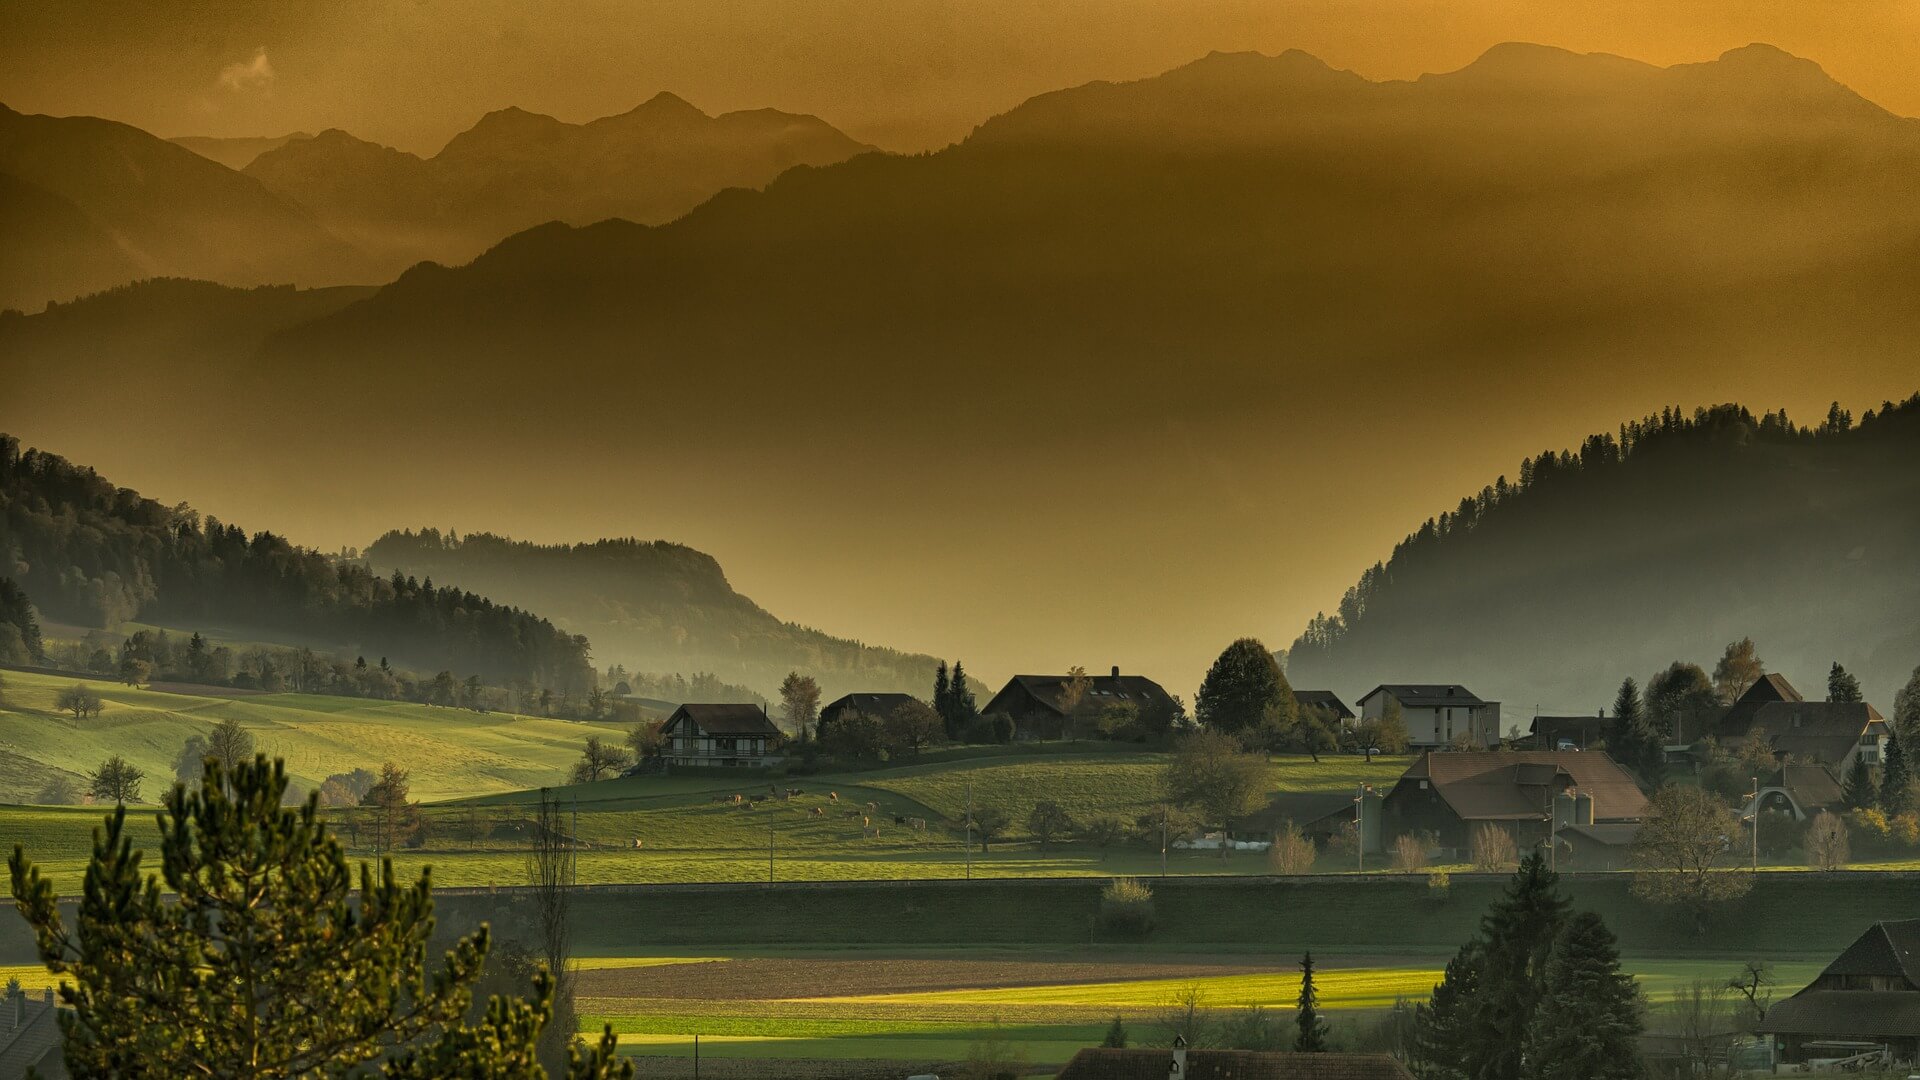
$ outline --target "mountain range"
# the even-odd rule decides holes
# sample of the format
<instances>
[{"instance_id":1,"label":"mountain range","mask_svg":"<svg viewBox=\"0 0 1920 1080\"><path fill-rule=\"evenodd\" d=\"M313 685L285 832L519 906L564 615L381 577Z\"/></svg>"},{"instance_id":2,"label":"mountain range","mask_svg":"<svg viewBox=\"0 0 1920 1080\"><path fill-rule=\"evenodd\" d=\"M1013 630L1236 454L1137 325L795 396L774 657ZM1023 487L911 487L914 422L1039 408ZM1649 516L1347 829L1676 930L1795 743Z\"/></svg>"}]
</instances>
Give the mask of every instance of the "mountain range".
<instances>
[{"instance_id":1,"label":"mountain range","mask_svg":"<svg viewBox=\"0 0 1920 1080\"><path fill-rule=\"evenodd\" d=\"M461 263L510 234L551 220L583 225L614 216L656 224L680 215L724 188L760 186L793 166L829 164L871 149L814 117L760 108L710 116L664 92L626 113L576 125L515 108L492 112L426 159L330 130L268 138L158 138L134 127L94 118L23 115L0 106L0 184L9 196L0 217L0 239L14 250L0 273L0 307L30 309L149 277L193 277L239 286L290 283L311 286L386 280L418 260Z\"/></svg>"},{"instance_id":2,"label":"mountain range","mask_svg":"<svg viewBox=\"0 0 1920 1080\"><path fill-rule=\"evenodd\" d=\"M165 352L164 377L125 386L129 355L99 343L140 340L128 297L0 323L0 368L42 423L84 406L125 426L89 436L103 449L162 437L187 407L205 428L193 458L244 453L254 469L290 475L315 458L398 481L352 492L357 512L394 519L457 508L448 468L526 495L495 504L495 529L526 534L558 515L583 536L612 479L650 511L703 522L729 564L808 566L777 607L835 611L863 626L882 610L915 611L978 635L954 646L983 669L1029 667L1016 640L1065 642L1066 662L1106 667L1087 644L1196 673L1224 639L1321 605L1375 545L1434 510L1432 492L1474 485L1498 463L1669 402L1878 400L1910 391L1920 242L1920 125L1866 102L1807 61L1761 45L1674 67L1511 44L1456 72L1375 83L1303 55L1215 54L1151 79L1079 86L1030 99L944 151L908 157L871 154L784 173L760 190L726 190L667 223L543 224L505 239L464 267L416 266L375 292L350 298L239 294L153 315L207 343ZM249 172L341 141L315 138L262 155ZM552 132L554 122L517 115L500 127Z\"/></svg>"}]
</instances>

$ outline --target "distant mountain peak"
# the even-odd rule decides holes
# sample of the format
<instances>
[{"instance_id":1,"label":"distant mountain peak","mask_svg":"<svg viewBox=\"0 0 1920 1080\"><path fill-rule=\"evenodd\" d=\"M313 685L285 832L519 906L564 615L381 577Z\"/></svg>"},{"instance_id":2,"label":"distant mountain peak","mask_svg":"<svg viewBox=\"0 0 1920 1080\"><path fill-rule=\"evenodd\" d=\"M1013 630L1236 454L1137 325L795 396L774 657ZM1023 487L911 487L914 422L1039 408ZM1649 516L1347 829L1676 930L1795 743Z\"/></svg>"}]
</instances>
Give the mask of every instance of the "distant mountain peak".
<instances>
[{"instance_id":1,"label":"distant mountain peak","mask_svg":"<svg viewBox=\"0 0 1920 1080\"><path fill-rule=\"evenodd\" d=\"M669 116L683 116L689 118L708 119L707 114L683 98L671 92L662 90L624 115Z\"/></svg>"}]
</instances>

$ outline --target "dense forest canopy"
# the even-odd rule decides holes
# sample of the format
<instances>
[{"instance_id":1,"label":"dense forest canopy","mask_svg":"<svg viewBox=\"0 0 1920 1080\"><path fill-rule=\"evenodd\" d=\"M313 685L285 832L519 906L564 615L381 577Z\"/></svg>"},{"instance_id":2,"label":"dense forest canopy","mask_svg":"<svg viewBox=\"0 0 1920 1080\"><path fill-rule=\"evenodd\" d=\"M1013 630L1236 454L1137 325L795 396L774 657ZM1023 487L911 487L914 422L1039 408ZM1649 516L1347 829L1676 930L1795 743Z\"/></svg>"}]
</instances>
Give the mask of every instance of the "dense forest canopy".
<instances>
[{"instance_id":1,"label":"dense forest canopy","mask_svg":"<svg viewBox=\"0 0 1920 1080\"><path fill-rule=\"evenodd\" d=\"M337 560L267 532L249 534L237 525L201 516L185 504L169 507L105 480L98 473L0 434L0 559L47 619L90 627L112 627L134 619L184 627L224 627L362 651L426 670L445 669L500 683L519 682L582 692L594 683L587 638L560 631L545 619L468 591L402 575L378 576L359 563Z\"/></svg>"},{"instance_id":2,"label":"dense forest canopy","mask_svg":"<svg viewBox=\"0 0 1920 1080\"><path fill-rule=\"evenodd\" d=\"M858 691L925 693L933 681L936 659L845 639L779 619L733 589L714 557L681 544L624 538L565 545L541 545L482 532L460 536L427 528L387 532L364 551L365 562L376 572L401 571L458 580L499 599L545 612L570 630L591 636L603 660L618 660L642 672L708 672L770 695L790 670L813 674L829 696Z\"/></svg>"},{"instance_id":3,"label":"dense forest canopy","mask_svg":"<svg viewBox=\"0 0 1920 1080\"><path fill-rule=\"evenodd\" d=\"M1316 616L1288 651L1289 672L1296 684L1362 691L1380 682L1432 679L1465 682L1484 697L1506 697L1522 727L1536 701L1550 712L1597 710L1626 675L1642 679L1677 657L1707 663L1729 641L1751 636L1769 662L1812 695L1832 661L1842 661L1884 707L1920 656L1920 397L1865 413L1858 424L1836 404L1818 427L1795 426L1782 411L1758 416L1736 405L1663 413L1587 439L1577 450L1548 451L1522 462L1516 483L1503 476L1407 537L1346 592L1336 613Z\"/></svg>"}]
</instances>

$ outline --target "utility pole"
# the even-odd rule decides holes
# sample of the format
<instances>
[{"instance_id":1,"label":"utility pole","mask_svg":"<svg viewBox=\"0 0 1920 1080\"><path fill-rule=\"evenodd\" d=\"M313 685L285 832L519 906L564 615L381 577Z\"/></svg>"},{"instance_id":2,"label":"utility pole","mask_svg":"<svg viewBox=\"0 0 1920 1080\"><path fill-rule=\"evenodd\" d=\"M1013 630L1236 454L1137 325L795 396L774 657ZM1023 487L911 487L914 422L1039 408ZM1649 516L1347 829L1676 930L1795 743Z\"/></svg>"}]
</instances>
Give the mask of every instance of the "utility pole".
<instances>
[{"instance_id":1,"label":"utility pole","mask_svg":"<svg viewBox=\"0 0 1920 1080\"><path fill-rule=\"evenodd\" d=\"M768 868L768 885L773 886L775 879L775 820L770 816L769 821Z\"/></svg>"},{"instance_id":2,"label":"utility pole","mask_svg":"<svg viewBox=\"0 0 1920 1080\"><path fill-rule=\"evenodd\" d=\"M571 846L572 856L570 860L570 885L578 885L577 864L579 849L578 809L577 793L572 799L572 842Z\"/></svg>"},{"instance_id":3,"label":"utility pole","mask_svg":"<svg viewBox=\"0 0 1920 1080\"><path fill-rule=\"evenodd\" d=\"M1760 808L1758 804L1759 785L1757 776L1752 778L1753 788L1750 805L1751 815L1752 845L1752 872L1757 875L1757 858L1759 819Z\"/></svg>"},{"instance_id":4,"label":"utility pole","mask_svg":"<svg viewBox=\"0 0 1920 1080\"><path fill-rule=\"evenodd\" d=\"M1365 792L1364 787L1356 794L1354 801L1355 809L1356 858L1357 872L1364 873L1364 830L1362 824Z\"/></svg>"},{"instance_id":5,"label":"utility pole","mask_svg":"<svg viewBox=\"0 0 1920 1080\"><path fill-rule=\"evenodd\" d=\"M1169 809L1167 805L1163 803L1162 810L1162 842L1160 851L1162 864L1160 877L1165 878L1167 874L1168 828L1168 819Z\"/></svg>"},{"instance_id":6,"label":"utility pole","mask_svg":"<svg viewBox=\"0 0 1920 1080\"><path fill-rule=\"evenodd\" d=\"M969 778L967 788L966 833L965 845L966 857L966 879L971 880L971 836L974 820L973 786L971 778Z\"/></svg>"}]
</instances>

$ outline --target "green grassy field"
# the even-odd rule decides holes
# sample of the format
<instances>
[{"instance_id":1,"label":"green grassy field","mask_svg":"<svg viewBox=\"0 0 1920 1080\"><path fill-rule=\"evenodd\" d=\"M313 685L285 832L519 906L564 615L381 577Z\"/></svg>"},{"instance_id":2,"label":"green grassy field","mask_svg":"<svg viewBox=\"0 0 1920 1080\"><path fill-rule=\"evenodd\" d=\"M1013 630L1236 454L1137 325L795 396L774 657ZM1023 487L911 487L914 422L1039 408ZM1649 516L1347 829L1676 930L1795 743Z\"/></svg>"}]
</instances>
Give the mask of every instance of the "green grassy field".
<instances>
[{"instance_id":1,"label":"green grassy field","mask_svg":"<svg viewBox=\"0 0 1920 1080\"><path fill-rule=\"evenodd\" d=\"M221 720L234 719L253 734L258 750L284 758L296 783L309 789L331 774L393 761L412 771L413 795L429 801L525 789L563 780L588 733L623 739L624 731L609 725L317 695L283 694L221 695L159 692L97 680L87 682L105 701L101 715L80 722L53 708L57 693L77 680L8 670L0 715L0 801L28 802L54 771L77 778L116 752L148 773L143 795L153 799L172 778L172 764L189 735L204 735Z\"/></svg>"}]
</instances>

